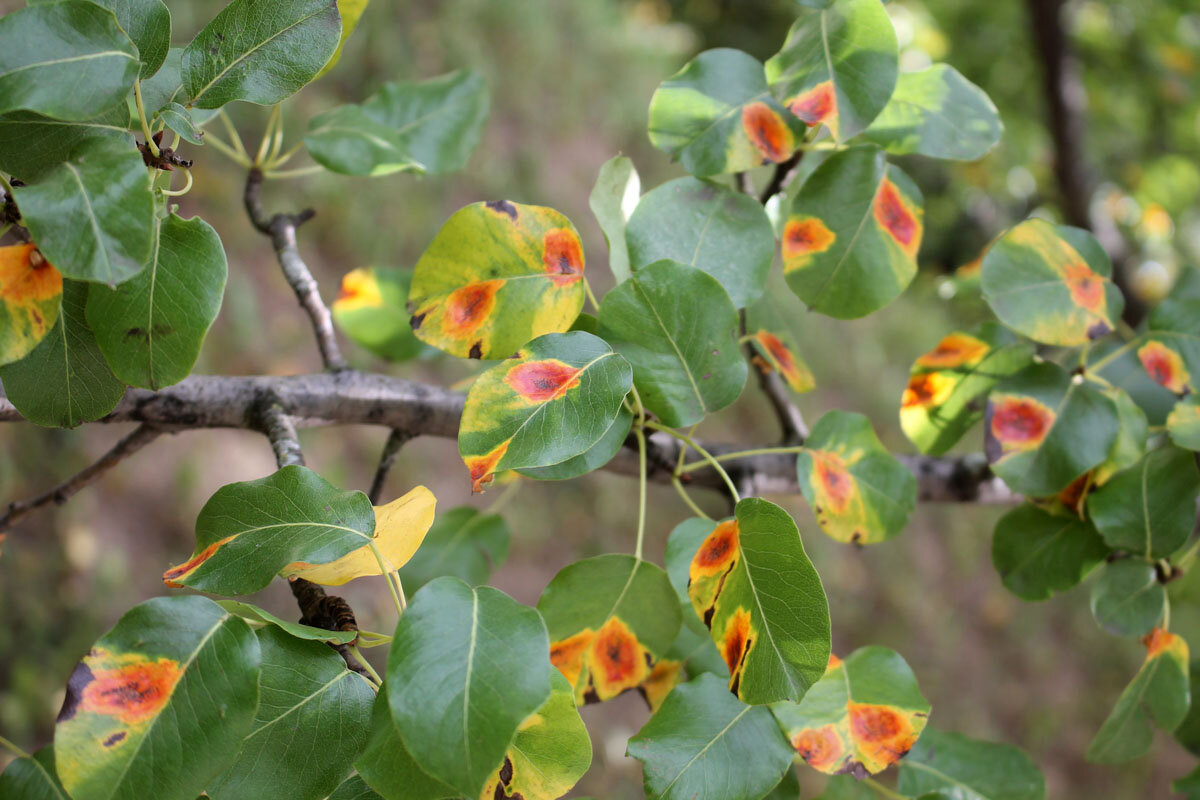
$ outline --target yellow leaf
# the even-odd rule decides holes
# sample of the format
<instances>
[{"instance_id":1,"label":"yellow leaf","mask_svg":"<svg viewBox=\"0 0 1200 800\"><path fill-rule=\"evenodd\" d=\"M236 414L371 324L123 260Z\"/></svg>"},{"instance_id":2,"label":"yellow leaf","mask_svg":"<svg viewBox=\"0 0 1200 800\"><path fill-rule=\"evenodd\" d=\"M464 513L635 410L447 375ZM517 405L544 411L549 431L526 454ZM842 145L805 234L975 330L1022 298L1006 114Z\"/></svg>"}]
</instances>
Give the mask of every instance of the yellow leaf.
<instances>
[{"instance_id":1,"label":"yellow leaf","mask_svg":"<svg viewBox=\"0 0 1200 800\"><path fill-rule=\"evenodd\" d=\"M342 33L337 48L329 60L313 79L318 79L331 70L339 61L346 41L356 28L370 0L338 0L337 4L342 23Z\"/></svg>"},{"instance_id":2,"label":"yellow leaf","mask_svg":"<svg viewBox=\"0 0 1200 800\"><path fill-rule=\"evenodd\" d=\"M434 519L436 499L430 490L423 486L418 486L401 497L383 506L375 506L376 521L374 540L386 563L393 569L398 569L410 560L421 544ZM292 563L280 572L286 577L301 577L318 584L330 586L338 586L356 578L381 574L379 564L370 546L365 545L334 561L324 564Z\"/></svg>"}]
</instances>

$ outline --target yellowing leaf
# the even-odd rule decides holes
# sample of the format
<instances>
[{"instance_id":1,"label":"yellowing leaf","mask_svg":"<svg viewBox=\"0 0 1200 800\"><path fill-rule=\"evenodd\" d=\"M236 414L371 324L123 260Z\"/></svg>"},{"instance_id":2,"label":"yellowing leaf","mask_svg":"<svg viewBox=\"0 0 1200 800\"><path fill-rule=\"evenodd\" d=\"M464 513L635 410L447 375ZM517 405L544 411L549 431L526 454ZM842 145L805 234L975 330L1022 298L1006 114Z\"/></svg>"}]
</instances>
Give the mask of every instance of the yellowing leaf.
<instances>
[{"instance_id":1,"label":"yellowing leaf","mask_svg":"<svg viewBox=\"0 0 1200 800\"><path fill-rule=\"evenodd\" d=\"M376 522L374 535L375 543L387 564L394 569L398 569L410 560L419 547L433 522L436 499L430 490L423 486L419 486L385 506L375 506ZM288 577L298 576L322 585L338 586L356 578L381 574L379 564L369 545L365 545L340 558L326 564L291 563L281 573Z\"/></svg>"},{"instance_id":2,"label":"yellowing leaf","mask_svg":"<svg viewBox=\"0 0 1200 800\"><path fill-rule=\"evenodd\" d=\"M0 364L7 364L25 358L49 332L57 321L62 293L62 276L41 254L33 243L0 247Z\"/></svg>"}]
</instances>

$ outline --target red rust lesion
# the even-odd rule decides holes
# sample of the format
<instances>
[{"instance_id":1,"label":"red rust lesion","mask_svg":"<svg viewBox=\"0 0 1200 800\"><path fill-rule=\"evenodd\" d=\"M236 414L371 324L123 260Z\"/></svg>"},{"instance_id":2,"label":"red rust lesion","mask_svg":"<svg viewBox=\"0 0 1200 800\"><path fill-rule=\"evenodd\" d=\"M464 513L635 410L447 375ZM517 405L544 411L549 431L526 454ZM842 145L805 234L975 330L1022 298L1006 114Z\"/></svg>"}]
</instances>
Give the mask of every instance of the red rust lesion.
<instances>
[{"instance_id":1,"label":"red rust lesion","mask_svg":"<svg viewBox=\"0 0 1200 800\"><path fill-rule=\"evenodd\" d=\"M727 520L718 524L703 542L692 561L689 578L694 581L702 577L719 574L727 570L738 557L739 528L737 520Z\"/></svg>"},{"instance_id":2,"label":"red rust lesion","mask_svg":"<svg viewBox=\"0 0 1200 800\"><path fill-rule=\"evenodd\" d=\"M791 744L800 756L813 768L828 773L844 753L844 746L833 725L827 725L816 729L804 729L796 733L791 739Z\"/></svg>"},{"instance_id":3,"label":"red rust lesion","mask_svg":"<svg viewBox=\"0 0 1200 800\"><path fill-rule=\"evenodd\" d=\"M164 572L163 577L164 584L173 588L183 588L185 584L180 581L192 573L213 556L223 546L236 537L230 536L213 543L184 563L171 568Z\"/></svg>"},{"instance_id":4,"label":"red rust lesion","mask_svg":"<svg viewBox=\"0 0 1200 800\"><path fill-rule=\"evenodd\" d=\"M1057 420L1055 412L1032 397L1008 395L1002 395L992 399L989 429L994 440L1000 444L1002 453L1030 450L1040 446Z\"/></svg>"},{"instance_id":5,"label":"red rust lesion","mask_svg":"<svg viewBox=\"0 0 1200 800\"><path fill-rule=\"evenodd\" d=\"M1102 317L1106 315L1105 279L1090 268L1087 264L1080 260L1068 262L1063 269L1063 278L1068 288L1074 304L1092 313Z\"/></svg>"},{"instance_id":6,"label":"red rust lesion","mask_svg":"<svg viewBox=\"0 0 1200 800\"><path fill-rule=\"evenodd\" d=\"M921 224L914 211L908 204L897 186L891 180L883 179L874 202L874 216L879 225L900 247L903 252L911 259L915 259L919 249L922 233Z\"/></svg>"},{"instance_id":7,"label":"red rust lesion","mask_svg":"<svg viewBox=\"0 0 1200 800\"><path fill-rule=\"evenodd\" d=\"M78 711L113 716L128 725L136 725L159 714L167 703L183 671L178 662L167 658L161 658L155 661L145 660L110 669L92 668L93 679L83 690Z\"/></svg>"},{"instance_id":8,"label":"red rust lesion","mask_svg":"<svg viewBox=\"0 0 1200 800\"><path fill-rule=\"evenodd\" d=\"M851 703L847 704L851 734L860 753L877 766L872 772L877 772L897 761L911 750L918 736L910 719L898 710L884 705Z\"/></svg>"},{"instance_id":9,"label":"red rust lesion","mask_svg":"<svg viewBox=\"0 0 1200 800\"><path fill-rule=\"evenodd\" d=\"M985 342L969 335L955 332L946 336L931 350L916 359L915 366L936 369L950 369L978 364L990 350L990 346Z\"/></svg>"},{"instance_id":10,"label":"red rust lesion","mask_svg":"<svg viewBox=\"0 0 1200 800\"><path fill-rule=\"evenodd\" d=\"M610 617L595 635L588 652L594 688L599 700L606 700L641 684L649 675L652 658L629 627L618 617Z\"/></svg>"},{"instance_id":11,"label":"red rust lesion","mask_svg":"<svg viewBox=\"0 0 1200 800\"><path fill-rule=\"evenodd\" d=\"M785 261L792 262L800 261L791 265L793 269L804 265L809 257L830 250L837 236L821 219L814 217L801 217L797 216L789 219L784 228L782 250Z\"/></svg>"},{"instance_id":12,"label":"red rust lesion","mask_svg":"<svg viewBox=\"0 0 1200 800\"><path fill-rule=\"evenodd\" d=\"M788 99L785 104L792 113L810 127L823 123L828 123L832 129L837 113L837 101L832 79L818 84Z\"/></svg>"},{"instance_id":13,"label":"red rust lesion","mask_svg":"<svg viewBox=\"0 0 1200 800\"><path fill-rule=\"evenodd\" d=\"M504 381L512 390L529 403L539 405L561 397L569 390L580 386L579 375L582 370L571 366L557 359L546 359L526 362L513 367L505 376Z\"/></svg>"},{"instance_id":14,"label":"red rust lesion","mask_svg":"<svg viewBox=\"0 0 1200 800\"><path fill-rule=\"evenodd\" d=\"M945 402L953 391L956 381L951 377L939 372L931 372L911 376L902 397L901 404L901 409L920 408L929 408L938 406Z\"/></svg>"},{"instance_id":15,"label":"red rust lesion","mask_svg":"<svg viewBox=\"0 0 1200 800\"><path fill-rule=\"evenodd\" d=\"M472 493L481 493L485 487L493 481L496 467L506 453L511 440L506 440L488 453L478 456L466 456L463 460L468 469L472 483Z\"/></svg>"},{"instance_id":16,"label":"red rust lesion","mask_svg":"<svg viewBox=\"0 0 1200 800\"><path fill-rule=\"evenodd\" d=\"M857 491L857 484L840 455L829 451L812 450L808 452L813 460L813 484L822 500L820 504L825 506L830 512L837 514L845 513Z\"/></svg>"},{"instance_id":17,"label":"red rust lesion","mask_svg":"<svg viewBox=\"0 0 1200 800\"><path fill-rule=\"evenodd\" d=\"M505 283L501 278L468 284L453 291L446 297L442 319L442 331L448 338L456 340L470 339L486 323L495 306L497 293Z\"/></svg>"},{"instance_id":18,"label":"red rust lesion","mask_svg":"<svg viewBox=\"0 0 1200 800\"><path fill-rule=\"evenodd\" d=\"M575 686L583 669L584 661L584 656L596 633L592 629L588 628L563 640L552 643L550 647L550 660L553 666L559 670L571 685Z\"/></svg>"},{"instance_id":19,"label":"red rust lesion","mask_svg":"<svg viewBox=\"0 0 1200 800\"><path fill-rule=\"evenodd\" d=\"M1137 355L1143 366L1152 379L1174 393L1181 394L1188 390L1191 379L1181 356L1171 348L1158 341L1150 341L1137 350Z\"/></svg>"},{"instance_id":20,"label":"red rust lesion","mask_svg":"<svg viewBox=\"0 0 1200 800\"><path fill-rule=\"evenodd\" d=\"M565 228L556 228L547 232L543 238L543 262L544 270L556 287L564 287L572 285L581 280L584 272L584 257L579 237L572 231Z\"/></svg>"},{"instance_id":21,"label":"red rust lesion","mask_svg":"<svg viewBox=\"0 0 1200 800\"><path fill-rule=\"evenodd\" d=\"M791 131L781 117L764 102L752 102L742 108L742 122L744 131L751 142L766 162L780 163L790 157L795 147L794 137Z\"/></svg>"}]
</instances>

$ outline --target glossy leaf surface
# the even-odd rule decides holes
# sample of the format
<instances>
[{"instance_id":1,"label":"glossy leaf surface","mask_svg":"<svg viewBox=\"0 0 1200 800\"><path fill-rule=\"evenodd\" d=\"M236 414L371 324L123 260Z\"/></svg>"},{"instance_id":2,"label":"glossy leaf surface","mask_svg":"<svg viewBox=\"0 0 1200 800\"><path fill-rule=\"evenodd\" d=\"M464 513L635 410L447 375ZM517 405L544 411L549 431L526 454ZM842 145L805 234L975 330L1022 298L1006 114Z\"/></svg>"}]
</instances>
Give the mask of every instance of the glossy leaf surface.
<instances>
[{"instance_id":1,"label":"glossy leaf surface","mask_svg":"<svg viewBox=\"0 0 1200 800\"><path fill-rule=\"evenodd\" d=\"M0 170L29 182L37 181L44 172L63 162L83 142L93 139L125 137L131 116L123 100L117 105L91 118L81 121L65 121L27 111L14 111L0 115Z\"/></svg>"},{"instance_id":2,"label":"glossy leaf surface","mask_svg":"<svg viewBox=\"0 0 1200 800\"><path fill-rule=\"evenodd\" d=\"M833 410L823 416L813 428L796 463L800 487L822 530L838 541L860 544L876 543L890 538L902 530L916 502L916 480L912 472L886 450L874 432L868 419L860 414Z\"/></svg>"},{"instance_id":3,"label":"glossy leaf surface","mask_svg":"<svg viewBox=\"0 0 1200 800\"><path fill-rule=\"evenodd\" d=\"M1003 515L996 525L992 553L993 562L1005 586L1015 594L1027 600L1046 600L1055 592L1068 590L1076 585L1107 557L1109 551L1091 523L1072 515L1057 516L1030 504L1025 504Z\"/></svg>"},{"instance_id":4,"label":"glossy leaf surface","mask_svg":"<svg viewBox=\"0 0 1200 800\"><path fill-rule=\"evenodd\" d=\"M567 480L586 474L604 466L621 450L631 429L633 421L633 414L623 406L618 411L616 419L598 442L581 454L556 464L541 467L518 469L519 474L538 480Z\"/></svg>"},{"instance_id":5,"label":"glossy leaf surface","mask_svg":"<svg viewBox=\"0 0 1200 800\"><path fill-rule=\"evenodd\" d=\"M171 28L171 15L166 5L160 0L92 0L114 13L121 29L125 32L135 45L141 62L140 79L147 79L157 72L165 60L170 46Z\"/></svg>"},{"instance_id":6,"label":"glossy leaf surface","mask_svg":"<svg viewBox=\"0 0 1200 800\"><path fill-rule=\"evenodd\" d=\"M217 491L202 508L196 521L196 547L190 559L164 572L164 584L227 595L247 594L264 588L278 572L297 562L325 565L367 544L375 530L375 518L368 498L359 491L341 491L304 466L286 466L266 478L226 485Z\"/></svg>"},{"instance_id":7,"label":"glossy leaf surface","mask_svg":"<svg viewBox=\"0 0 1200 800\"><path fill-rule=\"evenodd\" d=\"M356 29L369 3L369 0L337 0L337 6L342 25L340 37L335 51L313 80L318 79L330 71L339 62L346 42Z\"/></svg>"},{"instance_id":8,"label":"glossy leaf surface","mask_svg":"<svg viewBox=\"0 0 1200 800\"><path fill-rule=\"evenodd\" d=\"M859 777L878 773L895 763L911 750L924 730L931 706L920 691L912 670L899 654L885 647L859 648L844 659L831 656L826 673L798 703L788 702L773 704L771 710L792 746L808 765L825 774L852 774Z\"/></svg>"},{"instance_id":9,"label":"glossy leaf surface","mask_svg":"<svg viewBox=\"0 0 1200 800\"><path fill-rule=\"evenodd\" d=\"M756 800L771 790L791 763L793 754L777 728L767 707L744 704L729 693L722 679L710 674L703 674L673 691L642 729L629 741L628 754L642 762L647 797L665 800Z\"/></svg>"},{"instance_id":10,"label":"glossy leaf surface","mask_svg":"<svg viewBox=\"0 0 1200 800\"><path fill-rule=\"evenodd\" d=\"M735 519L718 523L700 546L690 565L688 591L694 610L710 630L712 638L730 670L729 689L743 701L756 704L799 699L824 674L830 651L829 609L821 581L806 554L795 523L782 508L759 498L746 498L736 505Z\"/></svg>"},{"instance_id":11,"label":"glossy leaf surface","mask_svg":"<svg viewBox=\"0 0 1200 800\"><path fill-rule=\"evenodd\" d=\"M721 48L702 52L658 88L651 100L649 111L649 137L654 146L678 159L691 174L701 177L749 170L763 164L783 162L791 156L805 133L805 125L778 103L769 90L762 63L740 50Z\"/></svg>"},{"instance_id":12,"label":"glossy leaf surface","mask_svg":"<svg viewBox=\"0 0 1200 800\"><path fill-rule=\"evenodd\" d=\"M416 265L408 303L412 327L419 339L455 356L487 359L506 358L531 339L549 333L566 331L581 311L585 292L583 283L584 257L579 237L570 221L554 209L496 201L469 205L450 216Z\"/></svg>"},{"instance_id":13,"label":"glossy leaf surface","mask_svg":"<svg viewBox=\"0 0 1200 800\"><path fill-rule=\"evenodd\" d=\"M199 32L183 53L182 76L190 106L206 109L220 107L237 99L261 105L276 104L309 83L330 59L340 41L342 27L336 4L327 0L233 0Z\"/></svg>"},{"instance_id":14,"label":"glossy leaf surface","mask_svg":"<svg viewBox=\"0 0 1200 800\"><path fill-rule=\"evenodd\" d=\"M1112 331L1120 318L1124 303L1121 292L1110 279L1112 268L1107 254L1091 234L1078 228L1054 225L1044 220L1033 218L1014 226L996 240L983 258L981 276L984 299L999 319L1012 329L1040 343L1065 346L1083 345Z\"/></svg>"},{"instance_id":15,"label":"glossy leaf surface","mask_svg":"<svg viewBox=\"0 0 1200 800\"><path fill-rule=\"evenodd\" d=\"M863 317L888 304L903 292L916 274L918 253L923 235L923 200L919 188L898 167L888 164L882 150L872 146L850 148L831 155L809 176L794 199L782 235L782 252L785 275L791 288L809 308L840 319Z\"/></svg>"},{"instance_id":16,"label":"glossy leaf surface","mask_svg":"<svg viewBox=\"0 0 1200 800\"><path fill-rule=\"evenodd\" d=\"M488 587L473 589L455 578L440 578L426 585L413 598L397 627L387 666L388 700L393 720L408 751L427 773L468 797L477 797L501 762L521 723L550 698L551 680L546 629L537 612Z\"/></svg>"},{"instance_id":17,"label":"glossy leaf surface","mask_svg":"<svg viewBox=\"0 0 1200 800\"><path fill-rule=\"evenodd\" d=\"M741 393L748 371L737 345L738 314L728 296L714 278L676 262L664 261L638 269L632 278L611 290L600 304L599 333L633 366L633 380L644 405L669 426L693 425L712 412L730 405Z\"/></svg>"},{"instance_id":18,"label":"glossy leaf surface","mask_svg":"<svg viewBox=\"0 0 1200 800\"><path fill-rule=\"evenodd\" d=\"M738 308L748 305L761 296L773 256L775 244L770 222L759 203L753 198L712 182L686 177L664 183L645 195L634 209L625 232L631 267L635 272L658 261L667 259L702 270L718 280Z\"/></svg>"},{"instance_id":19,"label":"glossy leaf surface","mask_svg":"<svg viewBox=\"0 0 1200 800\"><path fill-rule=\"evenodd\" d=\"M932 455L941 455L958 442L967 431L984 416L982 399L1000 380L1032 363L1033 348L996 323L985 323L971 332L954 332L944 337L935 347L916 359L910 370L910 378L901 398L900 421L905 433L921 452Z\"/></svg>"},{"instance_id":20,"label":"glossy leaf surface","mask_svg":"<svg viewBox=\"0 0 1200 800\"><path fill-rule=\"evenodd\" d=\"M1166 593L1153 565L1136 559L1125 559L1108 564L1092 588L1091 597L1091 610L1098 623L1107 631L1115 635L1144 635L1157 625L1163 614L1166 602Z\"/></svg>"},{"instance_id":21,"label":"glossy leaf surface","mask_svg":"<svg viewBox=\"0 0 1200 800\"><path fill-rule=\"evenodd\" d=\"M624 156L616 156L601 166L594 186L589 196L589 206L605 237L609 250L609 266L617 283L629 279L631 269L625 233L627 223L640 198L640 179L632 160Z\"/></svg>"},{"instance_id":22,"label":"glossy leaf surface","mask_svg":"<svg viewBox=\"0 0 1200 800\"><path fill-rule=\"evenodd\" d=\"M407 749L392 718L389 701L389 683L386 679L376 698L372 711L367 747L355 763L355 768L371 789L387 800L459 800L462 794L424 772Z\"/></svg>"},{"instance_id":23,"label":"glossy leaf surface","mask_svg":"<svg viewBox=\"0 0 1200 800\"><path fill-rule=\"evenodd\" d=\"M252 604L227 599L215 601L221 608L252 623L265 623L279 628L292 637L305 640L344 644L353 643L358 635L358 631L333 631L284 620Z\"/></svg>"},{"instance_id":24,"label":"glossy leaf surface","mask_svg":"<svg viewBox=\"0 0 1200 800\"><path fill-rule=\"evenodd\" d=\"M29 756L14 758L0 775L0 796L14 800L70 800L57 777L53 746L46 746Z\"/></svg>"},{"instance_id":25,"label":"glossy leaf surface","mask_svg":"<svg viewBox=\"0 0 1200 800\"><path fill-rule=\"evenodd\" d=\"M481 374L469 390L459 431L459 451L470 474L473 490L479 492L500 470L556 464L585 452L602 438L616 419L621 403L633 383L630 365L602 340L581 330L564 334L548 334L528 343L512 356Z\"/></svg>"},{"instance_id":26,"label":"glossy leaf surface","mask_svg":"<svg viewBox=\"0 0 1200 800\"><path fill-rule=\"evenodd\" d=\"M212 778L232 762L253 723L259 696L260 651L258 641L246 623L201 596L154 598L131 609L92 648L72 673L55 732L55 755L59 779L74 800L139 800L150 796L164 800L194 800Z\"/></svg>"},{"instance_id":27,"label":"glossy leaf surface","mask_svg":"<svg viewBox=\"0 0 1200 800\"><path fill-rule=\"evenodd\" d=\"M1168 446L1150 452L1137 464L1117 474L1088 498L1088 513L1110 548L1142 554L1151 559L1160 559L1169 556L1187 541L1195 525L1197 496L1200 492L1200 475L1193 452Z\"/></svg>"},{"instance_id":28,"label":"glossy leaf surface","mask_svg":"<svg viewBox=\"0 0 1200 800\"><path fill-rule=\"evenodd\" d=\"M570 683L577 704L608 700L643 683L649 676L656 661L663 656L674 641L680 627L679 603L666 573L655 565L628 555L608 554L576 562L560 570L545 588L537 604L550 634L550 661Z\"/></svg>"},{"instance_id":29,"label":"glossy leaf surface","mask_svg":"<svg viewBox=\"0 0 1200 800\"><path fill-rule=\"evenodd\" d=\"M1171 439L1175 445L1194 451L1200 451L1200 396L1194 395L1189 395L1176 404L1166 420L1167 429Z\"/></svg>"},{"instance_id":30,"label":"glossy leaf surface","mask_svg":"<svg viewBox=\"0 0 1200 800\"><path fill-rule=\"evenodd\" d=\"M20 360L30 353L50 332L57 321L62 300L62 276L31 243L0 246L0 366Z\"/></svg>"},{"instance_id":31,"label":"glossy leaf surface","mask_svg":"<svg viewBox=\"0 0 1200 800\"><path fill-rule=\"evenodd\" d=\"M343 332L358 344L378 356L393 361L404 361L421 353L422 345L414 336L409 320L406 304L412 277L411 270L386 267L367 267L353 270L343 275L339 294L331 307L334 321Z\"/></svg>"},{"instance_id":32,"label":"glossy leaf surface","mask_svg":"<svg viewBox=\"0 0 1200 800\"><path fill-rule=\"evenodd\" d=\"M898 790L906 796L913 797L931 795L938 798L952 797L963 800L1045 800L1045 781L1038 767L1022 750L1009 745L973 739L957 734L930 729L925 731L920 741L901 763Z\"/></svg>"},{"instance_id":33,"label":"glossy leaf surface","mask_svg":"<svg viewBox=\"0 0 1200 800\"><path fill-rule=\"evenodd\" d=\"M677 524L669 535L666 546L665 561L669 577L683 608L683 624L674 644L668 654L668 658L678 662L690 678L704 672L711 672L728 680L730 672L707 627L692 605L688 587L691 565L700 547L713 531L713 521L699 517L694 517Z\"/></svg>"}]
</instances>

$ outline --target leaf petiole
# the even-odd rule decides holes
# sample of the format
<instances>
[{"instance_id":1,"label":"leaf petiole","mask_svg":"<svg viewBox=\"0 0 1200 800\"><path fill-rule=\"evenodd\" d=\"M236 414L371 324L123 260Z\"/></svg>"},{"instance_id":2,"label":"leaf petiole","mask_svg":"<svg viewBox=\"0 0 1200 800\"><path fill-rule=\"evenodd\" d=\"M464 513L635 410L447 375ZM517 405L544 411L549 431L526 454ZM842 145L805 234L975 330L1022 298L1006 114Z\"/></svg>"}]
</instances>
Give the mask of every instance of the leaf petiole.
<instances>
[{"instance_id":1,"label":"leaf petiole","mask_svg":"<svg viewBox=\"0 0 1200 800\"><path fill-rule=\"evenodd\" d=\"M139 117L140 124L145 138L146 144L152 156L158 157L160 153L158 146L154 141L146 115L142 96L140 79L135 81L134 88L135 102Z\"/></svg>"},{"instance_id":2,"label":"leaf petiole","mask_svg":"<svg viewBox=\"0 0 1200 800\"><path fill-rule=\"evenodd\" d=\"M865 777L862 782L869 786L882 796L894 800L910 800L910 799L887 787L870 777Z\"/></svg>"},{"instance_id":3,"label":"leaf petiole","mask_svg":"<svg viewBox=\"0 0 1200 800\"><path fill-rule=\"evenodd\" d=\"M712 518L699 507L687 493L682 483L677 475L672 475L672 481L673 485L680 497L693 513L702 518L711 520Z\"/></svg>"},{"instance_id":4,"label":"leaf petiole","mask_svg":"<svg viewBox=\"0 0 1200 800\"><path fill-rule=\"evenodd\" d=\"M1090 364L1086 367L1088 373L1098 372L1111 363L1121 357L1141 343L1145 335L1138 335L1098 360Z\"/></svg>"},{"instance_id":5,"label":"leaf petiole","mask_svg":"<svg viewBox=\"0 0 1200 800\"><path fill-rule=\"evenodd\" d=\"M713 457L715 461L725 461L764 455L789 454L798 454L804 451L805 447L801 445L791 446L772 447L751 449L726 453ZM688 463L679 468L678 473L685 473L708 466L708 462L703 460Z\"/></svg>"},{"instance_id":6,"label":"leaf petiole","mask_svg":"<svg viewBox=\"0 0 1200 800\"><path fill-rule=\"evenodd\" d=\"M591 302L593 309L598 312L599 308L599 303L588 281L585 276L584 281L584 286L587 298Z\"/></svg>"},{"instance_id":7,"label":"leaf petiole","mask_svg":"<svg viewBox=\"0 0 1200 800\"><path fill-rule=\"evenodd\" d=\"M659 423L644 420L642 426L665 433L691 446L708 463L717 471L726 485L735 504L740 502L741 498L734 483L726 471L712 455L689 436Z\"/></svg>"},{"instance_id":8,"label":"leaf petiole","mask_svg":"<svg viewBox=\"0 0 1200 800\"><path fill-rule=\"evenodd\" d=\"M364 655L360 651L357 645L349 645L349 649L354 657L367 671L375 683L375 687L378 691L383 681L383 680L374 668L370 664Z\"/></svg>"},{"instance_id":9,"label":"leaf petiole","mask_svg":"<svg viewBox=\"0 0 1200 800\"><path fill-rule=\"evenodd\" d=\"M16 756L22 758L31 758L30 754L9 740L0 735L0 745L12 752Z\"/></svg>"},{"instance_id":10,"label":"leaf petiole","mask_svg":"<svg viewBox=\"0 0 1200 800\"><path fill-rule=\"evenodd\" d=\"M405 609L405 604L401 596L397 593L397 589L391 577L392 568L389 565L372 537L368 544L380 568L380 573L384 578L392 595L394 604L399 617L402 615Z\"/></svg>"}]
</instances>

